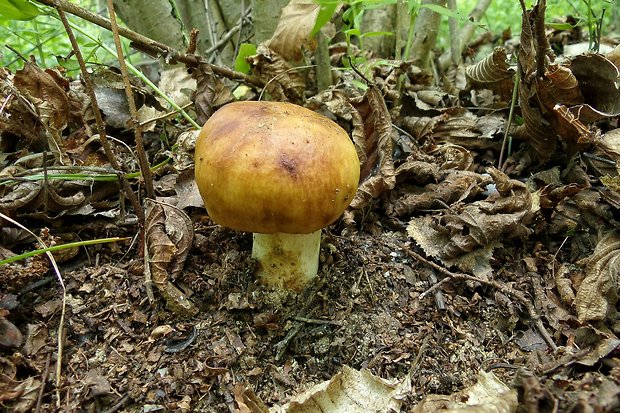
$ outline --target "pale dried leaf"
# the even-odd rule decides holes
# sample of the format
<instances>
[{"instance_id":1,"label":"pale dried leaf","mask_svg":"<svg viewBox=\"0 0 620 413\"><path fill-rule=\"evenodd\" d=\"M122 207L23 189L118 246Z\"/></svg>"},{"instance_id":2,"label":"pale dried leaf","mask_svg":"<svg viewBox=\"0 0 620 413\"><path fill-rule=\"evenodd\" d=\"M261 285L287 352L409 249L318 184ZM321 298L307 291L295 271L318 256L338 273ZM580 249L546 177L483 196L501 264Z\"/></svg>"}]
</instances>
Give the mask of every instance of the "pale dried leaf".
<instances>
[{"instance_id":1,"label":"pale dried leaf","mask_svg":"<svg viewBox=\"0 0 620 413\"><path fill-rule=\"evenodd\" d=\"M515 71L508 65L507 60L506 52L504 48L498 47L490 54L485 58L476 64L467 68L466 71L467 78L471 81L472 87L477 88L491 89L500 96L503 101L507 101L511 98L513 88Z\"/></svg>"},{"instance_id":2,"label":"pale dried leaf","mask_svg":"<svg viewBox=\"0 0 620 413\"><path fill-rule=\"evenodd\" d=\"M236 413L269 413L269 411L265 404L258 397L252 390L247 388L240 383L237 383L234 387L234 397L237 404L238 410Z\"/></svg>"},{"instance_id":3,"label":"pale dried leaf","mask_svg":"<svg viewBox=\"0 0 620 413\"><path fill-rule=\"evenodd\" d=\"M602 135L600 141L596 142L597 146L607 155L619 165L620 165L620 127L609 131Z\"/></svg>"},{"instance_id":4,"label":"pale dried leaf","mask_svg":"<svg viewBox=\"0 0 620 413\"><path fill-rule=\"evenodd\" d=\"M586 275L577 292L575 304L579 320L583 322L605 320L615 309L615 305L618 300L618 284L620 273L620 231L609 231L598 243L593 254L586 261Z\"/></svg>"},{"instance_id":5,"label":"pale dried leaf","mask_svg":"<svg viewBox=\"0 0 620 413\"><path fill-rule=\"evenodd\" d=\"M265 44L285 59L291 61L299 61L303 58L302 48L312 51L316 48L316 40L310 36L321 7L317 2L310 0L291 0L289 4L282 9L282 14L273 35Z\"/></svg>"},{"instance_id":6,"label":"pale dried leaf","mask_svg":"<svg viewBox=\"0 0 620 413\"><path fill-rule=\"evenodd\" d=\"M417 193L407 193L394 203L388 209L388 213L401 217L409 215L417 211L436 209L443 209L457 202L466 200L476 196L483 192L485 187L492 182L488 176L466 171L452 171L448 172L444 172L440 183L431 183L425 186L424 190Z\"/></svg>"},{"instance_id":7,"label":"pale dried leaf","mask_svg":"<svg viewBox=\"0 0 620 413\"><path fill-rule=\"evenodd\" d=\"M435 229L435 225L431 216L425 216L412 219L409 223L407 229L408 234L424 251L427 256L438 259L448 266L455 265L463 271L473 274L483 279L488 279L492 274L492 268L490 264L492 257L493 249L500 244L497 242L490 243L485 246L463 254L456 258L443 257L444 248L449 247L451 242L449 235Z\"/></svg>"},{"instance_id":8,"label":"pale dried leaf","mask_svg":"<svg viewBox=\"0 0 620 413\"><path fill-rule=\"evenodd\" d=\"M508 387L493 373L480 370L478 376L477 382L473 385L449 396L445 395L429 395L412 410L413 413L510 413L516 412L519 405L517 391Z\"/></svg>"},{"instance_id":9,"label":"pale dried leaf","mask_svg":"<svg viewBox=\"0 0 620 413\"><path fill-rule=\"evenodd\" d=\"M367 370L360 371L344 366L342 371L334 376L329 380L315 386L297 397L292 401L281 407L277 406L268 411L272 413L391 413L400 411L401 397L408 383L400 383L396 381L388 381L373 375Z\"/></svg>"},{"instance_id":10,"label":"pale dried leaf","mask_svg":"<svg viewBox=\"0 0 620 413\"><path fill-rule=\"evenodd\" d=\"M420 143L424 143L428 138L432 137L436 127L442 122L446 120L448 116L443 114L433 117L421 117L409 116L402 119L401 126L408 132Z\"/></svg>"},{"instance_id":11,"label":"pale dried leaf","mask_svg":"<svg viewBox=\"0 0 620 413\"><path fill-rule=\"evenodd\" d=\"M14 413L23 413L30 412L37 402L38 396L42 383L41 381L33 376L30 376L16 386L16 387L12 390L20 395L18 402L16 404L12 405L10 410Z\"/></svg>"},{"instance_id":12,"label":"pale dried leaf","mask_svg":"<svg viewBox=\"0 0 620 413\"><path fill-rule=\"evenodd\" d=\"M499 47L494 49L492 53L476 64L467 68L466 73L469 78L474 81L480 83L493 83L501 81L507 78L511 78L514 74L514 70L511 69L507 63L507 59L506 52L504 48Z\"/></svg>"}]
</instances>

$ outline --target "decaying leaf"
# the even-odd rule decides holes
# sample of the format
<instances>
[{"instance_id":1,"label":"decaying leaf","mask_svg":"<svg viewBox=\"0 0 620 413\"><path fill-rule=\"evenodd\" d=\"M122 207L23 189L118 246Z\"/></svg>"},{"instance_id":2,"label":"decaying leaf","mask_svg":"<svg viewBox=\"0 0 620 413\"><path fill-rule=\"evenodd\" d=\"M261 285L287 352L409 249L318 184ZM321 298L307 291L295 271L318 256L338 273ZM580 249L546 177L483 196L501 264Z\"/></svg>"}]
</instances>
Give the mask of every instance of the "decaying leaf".
<instances>
[{"instance_id":1,"label":"decaying leaf","mask_svg":"<svg viewBox=\"0 0 620 413\"><path fill-rule=\"evenodd\" d=\"M486 200L474 202L463 206L455 206L440 216L425 216L412 219L407 229L408 234L420 245L427 255L440 259L447 265L456 265L463 270L471 272L478 276L489 276L491 269L489 262L494 247L499 245L502 240L517 237L525 238L531 231L526 227L533 215L533 203L531 195L523 183L510 179L497 169L489 168L489 174L493 177L496 191L491 193Z\"/></svg>"},{"instance_id":2,"label":"decaying leaf","mask_svg":"<svg viewBox=\"0 0 620 413\"><path fill-rule=\"evenodd\" d=\"M620 128L609 131L602 135L600 140L596 142L597 147L602 150L604 154L612 159L615 163L619 174L620 174Z\"/></svg>"},{"instance_id":3,"label":"decaying leaf","mask_svg":"<svg viewBox=\"0 0 620 413\"><path fill-rule=\"evenodd\" d=\"M363 134L352 134L361 163L360 184L358 191L351 204L352 208L359 209L368 204L372 198L376 198L386 191L394 188L396 181L394 163L392 157L392 153L394 134L391 118L381 92L375 86L370 86L365 96L360 101L351 102L359 114L359 118L362 122L358 124L358 128L363 128ZM363 140L355 138L359 135Z\"/></svg>"},{"instance_id":4,"label":"decaying leaf","mask_svg":"<svg viewBox=\"0 0 620 413\"><path fill-rule=\"evenodd\" d=\"M269 413L269 409L267 407L256 395L251 389L248 389L240 383L237 383L234 388L234 394L235 402L237 403L238 413Z\"/></svg>"},{"instance_id":5,"label":"decaying leaf","mask_svg":"<svg viewBox=\"0 0 620 413\"><path fill-rule=\"evenodd\" d=\"M586 270L586 275L577 292L575 303L579 321L586 321L603 320L615 311L615 305L618 300L618 284L620 277L620 232L615 230L609 232L602 237L597 245L593 254L585 260Z\"/></svg>"},{"instance_id":6,"label":"decaying leaf","mask_svg":"<svg viewBox=\"0 0 620 413\"><path fill-rule=\"evenodd\" d=\"M145 222L146 238L150 259L151 278L166 300L169 307L172 311L185 315L194 315L198 310L191 301L172 283L182 270L193 240L193 226L189 217L182 210L167 204L146 200L146 218Z\"/></svg>"},{"instance_id":7,"label":"decaying leaf","mask_svg":"<svg viewBox=\"0 0 620 413\"><path fill-rule=\"evenodd\" d=\"M216 108L234 100L231 89L225 85L221 78L214 74L211 66L205 64L201 64L193 70L192 75L196 80L196 88L194 96L194 102L197 115L197 122L201 125L205 123L215 110Z\"/></svg>"},{"instance_id":8,"label":"decaying leaf","mask_svg":"<svg viewBox=\"0 0 620 413\"><path fill-rule=\"evenodd\" d=\"M424 144L425 141L432 137L434 131L438 124L445 120L448 116L444 114L433 117L425 117L409 116L402 119L401 126L407 130L420 144Z\"/></svg>"},{"instance_id":9,"label":"decaying leaf","mask_svg":"<svg viewBox=\"0 0 620 413\"><path fill-rule=\"evenodd\" d=\"M313 0L291 0L288 5L283 8L281 16L273 35L265 44L285 59L291 61L298 61L302 59L302 48L312 51L316 48L316 40L310 36L322 6Z\"/></svg>"},{"instance_id":10,"label":"decaying leaf","mask_svg":"<svg viewBox=\"0 0 620 413\"><path fill-rule=\"evenodd\" d=\"M544 31L544 24L546 1L535 5L532 10L526 10L525 3L521 0L522 10L522 20L521 43L518 56L518 68L520 77L519 94L519 100L524 122L515 132L516 136L530 143L540 161L546 161L555 148L557 140L557 135L549 125L549 121L545 119L542 105L538 96L541 80L544 76L549 52L549 44Z\"/></svg>"},{"instance_id":11,"label":"decaying leaf","mask_svg":"<svg viewBox=\"0 0 620 413\"><path fill-rule=\"evenodd\" d=\"M391 413L400 411L401 399L408 387L408 379L401 383L394 381L387 381L373 375L367 370L360 371L344 366L342 371L334 376L330 380L319 384L295 398L284 406L277 406L269 410L270 413Z\"/></svg>"},{"instance_id":12,"label":"decaying leaf","mask_svg":"<svg viewBox=\"0 0 620 413\"><path fill-rule=\"evenodd\" d=\"M42 382L33 376L30 376L23 381L17 380L12 381L14 384L11 389L3 389L3 396L0 396L0 400L9 401L14 401L14 403L5 403L12 413L26 413L32 411L37 401Z\"/></svg>"},{"instance_id":13,"label":"decaying leaf","mask_svg":"<svg viewBox=\"0 0 620 413\"><path fill-rule=\"evenodd\" d=\"M620 112L620 69L612 62L602 55L597 53L590 53L577 56L570 61L568 67L579 83L581 91L584 97L584 104L571 106L571 110L576 117L586 124L588 124L607 117L617 116Z\"/></svg>"},{"instance_id":14,"label":"decaying leaf","mask_svg":"<svg viewBox=\"0 0 620 413\"><path fill-rule=\"evenodd\" d=\"M458 202L468 200L478 195L484 191L486 186L492 182L489 176L466 171L447 171L442 174L436 173L441 177L439 183L430 183L418 192L411 193L407 193L394 202L388 209L388 213L400 217L409 216L415 212L419 212L427 210L444 209Z\"/></svg>"},{"instance_id":15,"label":"decaying leaf","mask_svg":"<svg viewBox=\"0 0 620 413\"><path fill-rule=\"evenodd\" d=\"M478 375L478 381L473 385L449 396L443 395L428 395L411 411L415 413L456 413L460 412L493 413L512 413L516 412L519 405L517 391L508 387L496 375L491 372L486 372L481 370Z\"/></svg>"},{"instance_id":16,"label":"decaying leaf","mask_svg":"<svg viewBox=\"0 0 620 413\"><path fill-rule=\"evenodd\" d=\"M284 58L274 51L261 44L257 49L257 54L247 58L254 74L265 84L265 88L274 101L286 101L299 104L304 101L305 79L299 70L289 64Z\"/></svg>"},{"instance_id":17,"label":"decaying leaf","mask_svg":"<svg viewBox=\"0 0 620 413\"><path fill-rule=\"evenodd\" d=\"M45 126L47 134L47 142L49 149L55 156L57 161L62 164L70 163L61 135L62 131L67 125L70 108L69 97L64 86L58 83L62 78L50 69L44 71L38 67L34 60L25 64L24 68L15 73L14 84L19 91L35 108L40 121Z\"/></svg>"},{"instance_id":18,"label":"decaying leaf","mask_svg":"<svg viewBox=\"0 0 620 413\"><path fill-rule=\"evenodd\" d=\"M599 134L597 129L590 129L580 120L574 116L572 112L565 106L560 104L556 104L551 111L556 115L553 119L552 125L555 131L564 139L576 142L580 144L585 143L591 143L597 141L600 134Z\"/></svg>"}]
</instances>

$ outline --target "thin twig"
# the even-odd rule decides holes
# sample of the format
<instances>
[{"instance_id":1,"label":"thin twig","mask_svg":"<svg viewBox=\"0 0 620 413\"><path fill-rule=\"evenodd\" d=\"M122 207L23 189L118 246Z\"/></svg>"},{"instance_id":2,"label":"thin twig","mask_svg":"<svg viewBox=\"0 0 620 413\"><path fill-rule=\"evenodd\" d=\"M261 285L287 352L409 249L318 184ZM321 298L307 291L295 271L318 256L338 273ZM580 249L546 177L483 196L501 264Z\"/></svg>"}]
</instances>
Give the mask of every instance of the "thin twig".
<instances>
[{"instance_id":1,"label":"thin twig","mask_svg":"<svg viewBox=\"0 0 620 413\"><path fill-rule=\"evenodd\" d=\"M64 281L54 257L50 251L47 251L46 254L52 266L62 290L62 299L61 312L57 335L58 344L57 347L57 354L55 378L56 384L56 394L57 398L56 403L58 409L60 409L61 397L60 398L62 369L62 363L64 348L64 339L65 335L64 330L64 324L65 320L67 299L66 288ZM2 213L0 211L0 217L27 232L35 238L40 245L44 248L48 247L42 239L23 225Z\"/></svg>"},{"instance_id":2,"label":"thin twig","mask_svg":"<svg viewBox=\"0 0 620 413\"><path fill-rule=\"evenodd\" d=\"M41 410L41 405L44 392L48 378L51 359L51 352L47 353L46 361L44 371L42 375L41 383L37 397L37 400L35 409L35 413L39 413Z\"/></svg>"},{"instance_id":3,"label":"thin twig","mask_svg":"<svg viewBox=\"0 0 620 413\"><path fill-rule=\"evenodd\" d=\"M310 324L330 325L339 326L343 326L343 323L339 321L331 320L326 320L311 318L304 317L298 316L294 316L293 320L302 322Z\"/></svg>"},{"instance_id":4,"label":"thin twig","mask_svg":"<svg viewBox=\"0 0 620 413\"><path fill-rule=\"evenodd\" d=\"M227 43L236 33L240 31L243 26L244 21L249 13L251 7L243 11L238 23L234 26L226 33L216 42L208 49L204 53L205 55L209 55L219 49Z\"/></svg>"},{"instance_id":5,"label":"thin twig","mask_svg":"<svg viewBox=\"0 0 620 413\"><path fill-rule=\"evenodd\" d=\"M509 115L506 121L504 135L500 152L498 163L498 168L503 170L504 156L509 137L510 126L514 117L515 106L516 107L518 103L518 93L520 85L520 77L518 71L514 76L514 82L509 113Z\"/></svg>"},{"instance_id":6,"label":"thin twig","mask_svg":"<svg viewBox=\"0 0 620 413\"><path fill-rule=\"evenodd\" d=\"M114 413L121 409L127 402L129 400L129 396L130 395L126 394L120 398L116 403L104 411L102 412L105 413Z\"/></svg>"},{"instance_id":7,"label":"thin twig","mask_svg":"<svg viewBox=\"0 0 620 413\"><path fill-rule=\"evenodd\" d=\"M119 27L117 23L114 6L112 0L108 0L108 9L114 41L116 46L118 62L124 83L131 120L131 126L133 127L135 134L136 149L142 175L144 181L147 198L154 199L155 195L153 184L153 180L149 164L144 147L142 136L142 128L137 116L137 110L132 87L129 77L119 34Z\"/></svg>"},{"instance_id":8,"label":"thin twig","mask_svg":"<svg viewBox=\"0 0 620 413\"><path fill-rule=\"evenodd\" d=\"M56 9L67 33L79 64L83 81L93 110L98 134L107 159L114 170L121 171L122 169L116 158L112 149L105 131L105 125L99 109L98 102L95 94L92 80L88 71L80 49L76 39L70 26L63 8L56 6ZM144 222L144 212L124 173L120 173L119 176L123 190L133 207L140 222Z\"/></svg>"},{"instance_id":9,"label":"thin twig","mask_svg":"<svg viewBox=\"0 0 620 413\"><path fill-rule=\"evenodd\" d=\"M430 266L447 276L432 286L421 294L420 293L419 299L423 298L431 292L435 290L445 283L451 280L461 280L477 282L491 287L518 300L525 308L530 317L533 321L536 328L550 348L555 351L559 348L555 343L543 324L540 316L532 304L522 293L511 288L504 284L497 281L488 280L484 280L468 274L462 273L454 273L439 265L408 249L407 253L412 257Z\"/></svg>"}]
</instances>

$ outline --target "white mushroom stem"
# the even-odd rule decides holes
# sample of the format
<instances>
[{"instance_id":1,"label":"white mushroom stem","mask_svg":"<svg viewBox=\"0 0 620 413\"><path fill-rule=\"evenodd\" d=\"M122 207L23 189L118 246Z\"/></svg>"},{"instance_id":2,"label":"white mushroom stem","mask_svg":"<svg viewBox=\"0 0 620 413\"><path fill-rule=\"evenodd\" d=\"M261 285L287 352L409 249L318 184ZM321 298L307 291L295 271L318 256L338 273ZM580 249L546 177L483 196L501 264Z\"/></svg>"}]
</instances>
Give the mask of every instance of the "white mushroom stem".
<instances>
[{"instance_id":1,"label":"white mushroom stem","mask_svg":"<svg viewBox=\"0 0 620 413\"><path fill-rule=\"evenodd\" d=\"M309 281L316 277L318 270L321 233L321 229L309 234L295 234L279 233L269 234L253 233L253 242L252 257L258 261L258 269L257 274L262 284L274 288L295 290L299 291L303 289Z\"/></svg>"}]
</instances>

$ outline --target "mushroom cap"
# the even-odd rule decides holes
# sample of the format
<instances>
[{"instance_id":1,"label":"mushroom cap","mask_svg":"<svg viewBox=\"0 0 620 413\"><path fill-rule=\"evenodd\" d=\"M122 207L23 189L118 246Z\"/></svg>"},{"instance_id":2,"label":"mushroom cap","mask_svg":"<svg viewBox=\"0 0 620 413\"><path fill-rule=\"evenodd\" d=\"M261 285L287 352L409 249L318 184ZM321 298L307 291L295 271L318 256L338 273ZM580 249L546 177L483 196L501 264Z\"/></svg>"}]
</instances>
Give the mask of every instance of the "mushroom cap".
<instances>
[{"instance_id":1,"label":"mushroom cap","mask_svg":"<svg viewBox=\"0 0 620 413\"><path fill-rule=\"evenodd\" d=\"M359 160L354 146L346 131L331 120L306 108L288 103L247 101L227 104L214 113L204 125L197 139L195 155L195 179L211 219L222 226L237 230L256 233L311 233L334 222L350 204L357 190L360 172Z\"/></svg>"}]
</instances>

